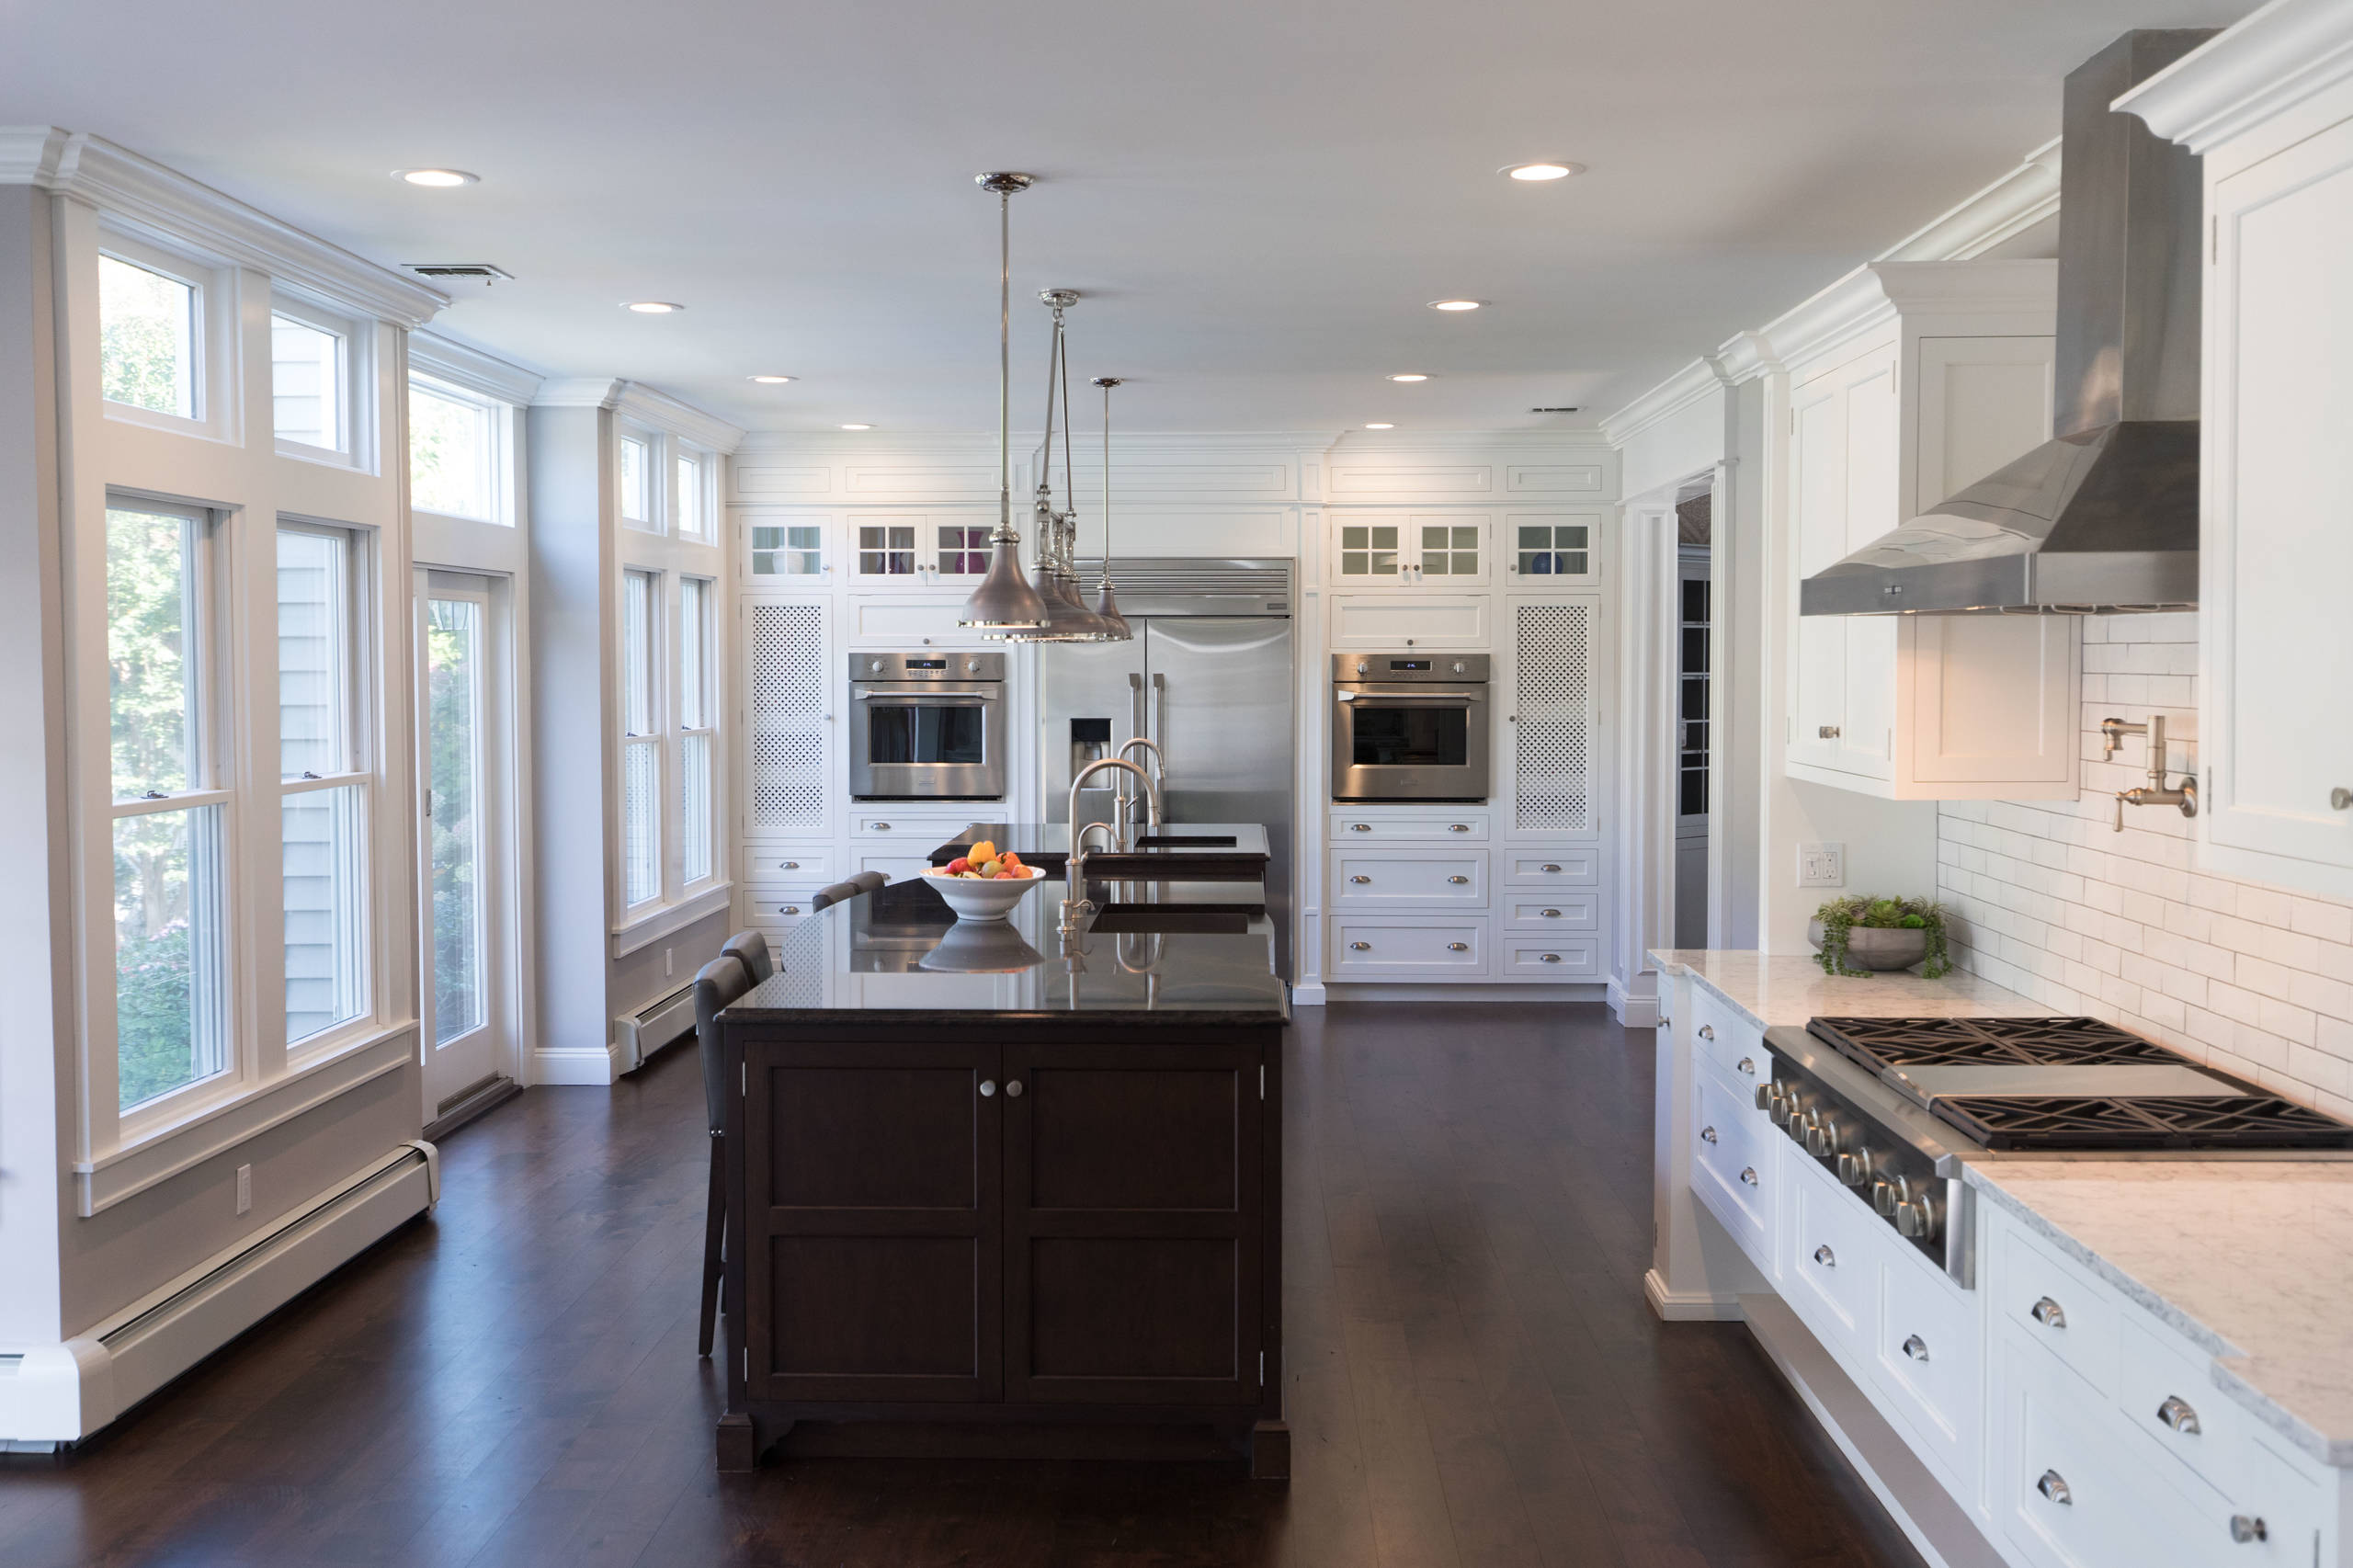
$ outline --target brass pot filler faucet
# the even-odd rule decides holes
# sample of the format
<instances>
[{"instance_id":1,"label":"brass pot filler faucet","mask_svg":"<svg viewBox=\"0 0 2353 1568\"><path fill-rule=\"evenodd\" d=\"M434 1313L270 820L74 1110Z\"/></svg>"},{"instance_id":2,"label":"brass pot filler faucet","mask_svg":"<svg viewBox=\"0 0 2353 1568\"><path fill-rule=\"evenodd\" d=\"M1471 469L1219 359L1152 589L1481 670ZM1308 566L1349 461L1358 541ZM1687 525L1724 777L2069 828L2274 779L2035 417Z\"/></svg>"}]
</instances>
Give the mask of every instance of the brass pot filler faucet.
<instances>
[{"instance_id":1,"label":"brass pot filler faucet","mask_svg":"<svg viewBox=\"0 0 2353 1568\"><path fill-rule=\"evenodd\" d=\"M2122 811L2125 806L2177 805L2184 818L2198 815L2198 791L2195 773L2184 773L2177 789L2166 785L2166 721L2162 715L2153 715L2146 723L2133 723L2110 716L2100 722L2105 755L2112 758L2125 735L2146 735L2149 785L2115 792L2116 805L2114 831L2122 832Z\"/></svg>"}]
</instances>

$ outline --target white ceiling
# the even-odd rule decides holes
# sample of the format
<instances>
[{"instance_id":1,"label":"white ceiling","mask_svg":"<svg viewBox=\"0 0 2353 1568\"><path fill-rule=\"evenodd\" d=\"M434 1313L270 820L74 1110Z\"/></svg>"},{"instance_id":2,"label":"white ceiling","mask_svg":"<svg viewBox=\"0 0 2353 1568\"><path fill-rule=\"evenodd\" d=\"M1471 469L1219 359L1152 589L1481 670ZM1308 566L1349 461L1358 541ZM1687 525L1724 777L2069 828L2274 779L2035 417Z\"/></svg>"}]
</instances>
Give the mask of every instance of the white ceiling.
<instances>
[{"instance_id":1,"label":"white ceiling","mask_svg":"<svg viewBox=\"0 0 2353 1568\"><path fill-rule=\"evenodd\" d=\"M1034 428L1042 401L1043 285L1086 290L1072 316L1074 375L1123 374L1122 426L1160 430L1302 429L1392 419L1402 430L1584 426L1737 329L1759 324L1994 178L2056 131L2063 73L2128 27L2225 25L2251 0L1646 0L1635 5L1514 0L838 1L824 5L723 0L412 0L396 7L266 0L199 7L181 0L0 0L0 123L48 123L108 137L380 262L495 262L517 280L460 298L438 326L554 373L642 379L753 428L983 429L995 422L995 210L972 174L1006 166L1041 177L1015 205L1016 424ZM1589 174L1545 186L1506 181L1497 165L1547 155L1587 163ZM387 171L426 164L479 171L482 184L454 192L408 188ZM684 301L684 314L641 318L617 306L643 297ZM1495 301L1465 316L1424 308L1447 295ZM1534 404L1582 404L1570 420L1529 415ZM1402 369L1438 378L1410 389L1381 379ZM771 370L804 378L779 389L744 380Z\"/></svg>"}]
</instances>

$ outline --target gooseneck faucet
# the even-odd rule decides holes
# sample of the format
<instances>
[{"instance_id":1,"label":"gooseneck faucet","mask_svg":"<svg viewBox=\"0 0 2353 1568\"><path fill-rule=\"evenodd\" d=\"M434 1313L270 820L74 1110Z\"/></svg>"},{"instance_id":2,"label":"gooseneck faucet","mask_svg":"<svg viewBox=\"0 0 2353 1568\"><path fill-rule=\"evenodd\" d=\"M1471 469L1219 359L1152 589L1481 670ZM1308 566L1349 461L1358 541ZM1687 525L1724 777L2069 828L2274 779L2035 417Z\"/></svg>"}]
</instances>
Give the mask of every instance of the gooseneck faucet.
<instances>
[{"instance_id":1,"label":"gooseneck faucet","mask_svg":"<svg viewBox=\"0 0 2353 1568\"><path fill-rule=\"evenodd\" d=\"M2184 773L2177 788L2167 788L2166 720L2161 715L2153 715L2146 723L2134 723L2112 717L2103 719L2100 725L2105 755L2113 756L2124 735L2146 735L2149 785L2115 792L2114 831L2121 833L2123 806L2176 805L2185 818L2198 815L2198 790L2195 773Z\"/></svg>"},{"instance_id":2,"label":"gooseneck faucet","mask_svg":"<svg viewBox=\"0 0 2353 1568\"><path fill-rule=\"evenodd\" d=\"M1093 914L1095 906L1085 898L1086 832L1108 824L1089 824L1083 829L1079 821L1081 793L1086 778L1107 769L1132 774L1143 788L1149 828L1156 832L1162 824L1162 801L1157 784L1140 766L1118 757L1104 757L1088 762L1074 774L1069 790L1067 812L1069 851L1065 872L1066 892L1061 907L1062 919L1059 930L1065 935L1077 931L1081 915Z\"/></svg>"},{"instance_id":3,"label":"gooseneck faucet","mask_svg":"<svg viewBox=\"0 0 2353 1568\"><path fill-rule=\"evenodd\" d=\"M1140 734L1122 744L1117 755L1122 760L1128 759L1131 751L1138 747L1147 748L1153 757L1153 770L1165 798L1166 768L1165 752L1161 744ZM1118 820L1116 835L1122 847L1129 844L1129 817L1132 810L1134 792L1122 782L1122 789L1114 806Z\"/></svg>"}]
</instances>

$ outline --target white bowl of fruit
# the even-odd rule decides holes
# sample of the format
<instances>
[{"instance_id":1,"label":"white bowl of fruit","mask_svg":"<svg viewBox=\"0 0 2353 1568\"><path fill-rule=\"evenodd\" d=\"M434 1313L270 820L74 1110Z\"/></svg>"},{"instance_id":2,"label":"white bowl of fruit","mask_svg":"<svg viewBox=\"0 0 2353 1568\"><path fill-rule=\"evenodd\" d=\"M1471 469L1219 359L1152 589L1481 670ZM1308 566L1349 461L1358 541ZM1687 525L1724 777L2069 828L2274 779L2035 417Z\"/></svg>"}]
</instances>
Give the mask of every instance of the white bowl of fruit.
<instances>
[{"instance_id":1,"label":"white bowl of fruit","mask_svg":"<svg viewBox=\"0 0 2353 1568\"><path fill-rule=\"evenodd\" d=\"M1045 875L1040 869L1025 865L1012 850L1000 852L992 841L983 840L946 866L926 869L924 877L960 919L977 921L1005 920L1017 903Z\"/></svg>"}]
</instances>

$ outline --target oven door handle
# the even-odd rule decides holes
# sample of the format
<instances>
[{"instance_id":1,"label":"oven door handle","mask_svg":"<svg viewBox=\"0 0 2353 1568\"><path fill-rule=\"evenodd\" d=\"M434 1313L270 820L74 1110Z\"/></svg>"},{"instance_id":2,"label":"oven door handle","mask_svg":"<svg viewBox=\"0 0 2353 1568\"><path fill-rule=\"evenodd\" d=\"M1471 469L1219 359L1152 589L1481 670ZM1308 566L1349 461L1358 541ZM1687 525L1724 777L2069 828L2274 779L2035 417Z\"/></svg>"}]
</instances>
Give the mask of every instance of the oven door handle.
<instances>
[{"instance_id":1,"label":"oven door handle","mask_svg":"<svg viewBox=\"0 0 2353 1568\"><path fill-rule=\"evenodd\" d=\"M856 694L857 700L913 706L961 707L984 707L997 699L975 695L912 695L862 691Z\"/></svg>"},{"instance_id":2,"label":"oven door handle","mask_svg":"<svg viewBox=\"0 0 2353 1568\"><path fill-rule=\"evenodd\" d=\"M1466 708L1484 699L1479 695L1377 695L1341 691L1335 694L1336 701L1370 703L1376 706L1392 706L1420 703Z\"/></svg>"}]
</instances>

